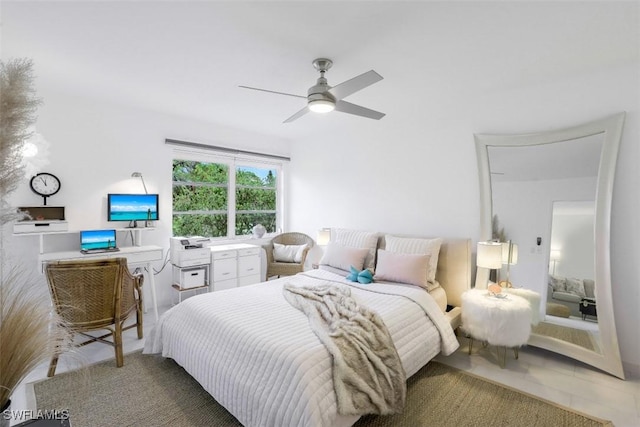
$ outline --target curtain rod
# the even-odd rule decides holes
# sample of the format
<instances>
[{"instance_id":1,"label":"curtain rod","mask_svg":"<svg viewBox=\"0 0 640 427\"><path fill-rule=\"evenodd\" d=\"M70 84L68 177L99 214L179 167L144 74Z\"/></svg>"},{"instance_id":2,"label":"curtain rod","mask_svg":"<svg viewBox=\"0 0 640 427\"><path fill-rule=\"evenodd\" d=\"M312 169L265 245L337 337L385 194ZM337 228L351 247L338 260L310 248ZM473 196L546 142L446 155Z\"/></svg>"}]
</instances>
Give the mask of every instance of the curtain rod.
<instances>
[{"instance_id":1,"label":"curtain rod","mask_svg":"<svg viewBox=\"0 0 640 427\"><path fill-rule=\"evenodd\" d=\"M192 142L173 139L165 139L165 144L178 145L188 147L204 149L209 150L214 150L221 151L234 154L240 154L263 157L268 158L281 160L290 161L290 157L262 153L242 150L228 148L226 147L216 146Z\"/></svg>"}]
</instances>

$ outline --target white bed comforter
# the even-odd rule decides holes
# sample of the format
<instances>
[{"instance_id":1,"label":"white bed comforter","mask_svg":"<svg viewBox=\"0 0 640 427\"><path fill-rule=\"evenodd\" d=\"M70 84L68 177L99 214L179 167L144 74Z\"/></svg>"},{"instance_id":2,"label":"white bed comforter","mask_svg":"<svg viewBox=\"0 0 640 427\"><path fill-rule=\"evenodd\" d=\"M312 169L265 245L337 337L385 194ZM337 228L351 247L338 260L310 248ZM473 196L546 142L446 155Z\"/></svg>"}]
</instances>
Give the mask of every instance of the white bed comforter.
<instances>
[{"instance_id":1,"label":"white bed comforter","mask_svg":"<svg viewBox=\"0 0 640 427\"><path fill-rule=\"evenodd\" d=\"M414 374L438 353L451 354L459 345L448 322L434 300L424 291L415 287L380 284L358 285L328 271L315 270L305 273L259 284L206 294L190 298L165 313L145 342L144 353L159 353L176 361L245 426L349 426L359 417L339 415L333 385L331 355L310 328L307 317L284 300L282 288L285 283L309 286L328 280L352 286L352 298L381 315L394 341L407 376Z\"/></svg>"}]
</instances>

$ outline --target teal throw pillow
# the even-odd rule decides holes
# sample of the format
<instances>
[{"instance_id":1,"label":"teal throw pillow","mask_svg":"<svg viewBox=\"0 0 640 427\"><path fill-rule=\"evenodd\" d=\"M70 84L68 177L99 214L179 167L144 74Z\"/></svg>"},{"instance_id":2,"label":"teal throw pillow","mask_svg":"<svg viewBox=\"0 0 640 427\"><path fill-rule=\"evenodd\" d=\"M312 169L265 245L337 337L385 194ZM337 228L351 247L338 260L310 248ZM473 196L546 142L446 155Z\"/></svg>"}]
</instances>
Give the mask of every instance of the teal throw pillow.
<instances>
[{"instance_id":1,"label":"teal throw pillow","mask_svg":"<svg viewBox=\"0 0 640 427\"><path fill-rule=\"evenodd\" d=\"M358 282L362 284L370 284L373 280L373 276L370 270L366 269L359 271L352 266L350 266L350 272L346 278L353 282Z\"/></svg>"}]
</instances>

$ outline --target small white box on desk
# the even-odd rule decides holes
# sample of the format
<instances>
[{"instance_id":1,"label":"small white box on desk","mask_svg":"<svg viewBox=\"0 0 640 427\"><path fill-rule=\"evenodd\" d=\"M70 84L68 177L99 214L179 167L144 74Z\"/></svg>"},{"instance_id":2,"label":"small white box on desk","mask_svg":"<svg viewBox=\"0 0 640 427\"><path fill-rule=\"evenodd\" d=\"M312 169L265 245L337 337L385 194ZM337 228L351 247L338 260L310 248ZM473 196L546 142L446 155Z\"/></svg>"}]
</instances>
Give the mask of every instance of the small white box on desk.
<instances>
[{"instance_id":1,"label":"small white box on desk","mask_svg":"<svg viewBox=\"0 0 640 427\"><path fill-rule=\"evenodd\" d=\"M206 267L197 267L199 268L179 269L174 269L174 275L178 274L179 277L174 277L174 282L177 282L182 289L186 289L204 286L206 285Z\"/></svg>"}]
</instances>

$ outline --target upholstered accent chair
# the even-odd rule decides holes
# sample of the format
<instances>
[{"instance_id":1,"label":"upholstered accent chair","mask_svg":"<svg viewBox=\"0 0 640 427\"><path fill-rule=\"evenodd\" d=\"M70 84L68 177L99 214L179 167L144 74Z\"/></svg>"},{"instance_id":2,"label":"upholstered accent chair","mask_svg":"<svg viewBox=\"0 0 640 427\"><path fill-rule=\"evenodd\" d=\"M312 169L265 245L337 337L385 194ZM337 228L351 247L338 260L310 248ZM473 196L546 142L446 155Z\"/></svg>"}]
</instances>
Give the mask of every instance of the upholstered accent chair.
<instances>
[{"instance_id":1,"label":"upholstered accent chair","mask_svg":"<svg viewBox=\"0 0 640 427\"><path fill-rule=\"evenodd\" d=\"M274 276L280 277L294 275L304 270L304 265L308 252L314 245L313 239L304 233L294 232L288 232L275 236L264 248L266 253L267 263L267 279ZM287 252L295 256L290 259L282 258L282 252Z\"/></svg>"},{"instance_id":2,"label":"upholstered accent chair","mask_svg":"<svg viewBox=\"0 0 640 427\"><path fill-rule=\"evenodd\" d=\"M143 339L142 292L143 274L132 275L127 266L126 258L106 259L59 261L47 264L45 270L53 305L61 320L74 336L74 341L77 336L81 336L85 339L73 345L79 347L96 341L111 345L115 348L116 363L119 368L124 364L122 341L122 332L136 326L138 339ZM48 373L49 378L55 374L59 353L57 351L51 361ZM135 313L136 322L125 327L124 322ZM107 330L106 334L100 333Z\"/></svg>"}]
</instances>

